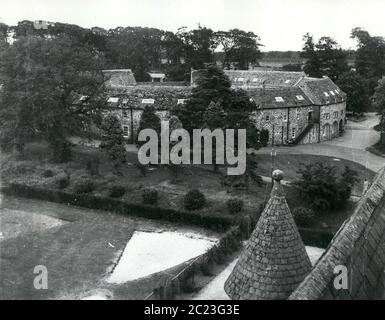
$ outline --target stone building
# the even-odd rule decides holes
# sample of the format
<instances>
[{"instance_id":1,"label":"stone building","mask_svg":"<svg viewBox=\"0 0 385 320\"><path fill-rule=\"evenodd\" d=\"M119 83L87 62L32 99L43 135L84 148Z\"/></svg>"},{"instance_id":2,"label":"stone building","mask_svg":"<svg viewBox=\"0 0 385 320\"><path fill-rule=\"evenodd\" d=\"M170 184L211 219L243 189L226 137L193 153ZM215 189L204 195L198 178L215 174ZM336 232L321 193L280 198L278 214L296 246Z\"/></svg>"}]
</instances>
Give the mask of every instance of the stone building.
<instances>
[{"instance_id":1,"label":"stone building","mask_svg":"<svg viewBox=\"0 0 385 320\"><path fill-rule=\"evenodd\" d=\"M280 181L283 177L282 171L276 169L273 173L274 183L270 198L246 246L232 272L225 283L225 290L229 297L236 300L287 299L291 294L311 271L311 263L286 201Z\"/></svg>"},{"instance_id":2,"label":"stone building","mask_svg":"<svg viewBox=\"0 0 385 320\"><path fill-rule=\"evenodd\" d=\"M256 70L226 70L225 72L230 79L233 87L244 89L257 106L253 115L257 128L267 130L269 134L269 145L284 145L290 143L315 143L336 138L343 132L346 119L346 95L327 77L320 79L306 77L304 73L298 72L268 71ZM109 78L106 84L109 91L109 108L107 112L113 112L121 119L124 135L131 143L135 139L141 114L145 106L150 104L154 106L161 119L167 119L171 108L180 103L184 103L189 97L199 75L199 70L193 71L191 75L191 84L180 82L157 82L137 83L131 69L123 70L106 70L105 73Z\"/></svg>"}]
</instances>

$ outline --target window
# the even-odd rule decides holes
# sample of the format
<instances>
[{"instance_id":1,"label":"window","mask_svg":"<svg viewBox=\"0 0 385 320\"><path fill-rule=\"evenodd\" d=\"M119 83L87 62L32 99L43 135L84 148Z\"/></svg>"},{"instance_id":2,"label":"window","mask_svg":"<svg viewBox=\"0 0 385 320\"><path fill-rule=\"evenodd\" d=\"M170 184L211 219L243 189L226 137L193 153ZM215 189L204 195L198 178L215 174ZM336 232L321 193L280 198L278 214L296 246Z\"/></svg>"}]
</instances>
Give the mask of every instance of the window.
<instances>
[{"instance_id":1,"label":"window","mask_svg":"<svg viewBox=\"0 0 385 320\"><path fill-rule=\"evenodd\" d=\"M332 91L330 91L330 94L333 96L335 96L335 93Z\"/></svg>"},{"instance_id":2,"label":"window","mask_svg":"<svg viewBox=\"0 0 385 320\"><path fill-rule=\"evenodd\" d=\"M344 110L341 110L341 116L345 115L344 114Z\"/></svg>"},{"instance_id":3,"label":"window","mask_svg":"<svg viewBox=\"0 0 385 320\"><path fill-rule=\"evenodd\" d=\"M304 97L302 95L298 95L296 96L297 100L302 101L304 100Z\"/></svg>"},{"instance_id":4,"label":"window","mask_svg":"<svg viewBox=\"0 0 385 320\"><path fill-rule=\"evenodd\" d=\"M283 114L283 121L285 121L286 123L287 119L287 114Z\"/></svg>"},{"instance_id":5,"label":"window","mask_svg":"<svg viewBox=\"0 0 385 320\"><path fill-rule=\"evenodd\" d=\"M288 80L285 81L286 84L288 84L292 81L288 79Z\"/></svg>"},{"instance_id":6,"label":"window","mask_svg":"<svg viewBox=\"0 0 385 320\"><path fill-rule=\"evenodd\" d=\"M253 77L252 82L258 82L258 78L254 78Z\"/></svg>"},{"instance_id":7,"label":"window","mask_svg":"<svg viewBox=\"0 0 385 320\"><path fill-rule=\"evenodd\" d=\"M154 104L154 99L142 99L142 104Z\"/></svg>"},{"instance_id":8,"label":"window","mask_svg":"<svg viewBox=\"0 0 385 320\"><path fill-rule=\"evenodd\" d=\"M334 118L338 118L338 111L335 111L333 114Z\"/></svg>"},{"instance_id":9,"label":"window","mask_svg":"<svg viewBox=\"0 0 385 320\"><path fill-rule=\"evenodd\" d=\"M244 78L239 78L235 81L242 82L244 81Z\"/></svg>"},{"instance_id":10,"label":"window","mask_svg":"<svg viewBox=\"0 0 385 320\"><path fill-rule=\"evenodd\" d=\"M265 118L266 121L270 121L270 115L266 115Z\"/></svg>"},{"instance_id":11,"label":"window","mask_svg":"<svg viewBox=\"0 0 385 320\"><path fill-rule=\"evenodd\" d=\"M118 103L119 99L118 97L109 97L108 100L109 103Z\"/></svg>"},{"instance_id":12,"label":"window","mask_svg":"<svg viewBox=\"0 0 385 320\"><path fill-rule=\"evenodd\" d=\"M128 117L127 111L125 110L123 110L123 117L126 118Z\"/></svg>"},{"instance_id":13,"label":"window","mask_svg":"<svg viewBox=\"0 0 385 320\"><path fill-rule=\"evenodd\" d=\"M329 94L326 92L324 92L324 95L327 97L329 97Z\"/></svg>"},{"instance_id":14,"label":"window","mask_svg":"<svg viewBox=\"0 0 385 320\"><path fill-rule=\"evenodd\" d=\"M324 115L324 119L328 120L329 118L330 120L330 114L329 113L325 113Z\"/></svg>"},{"instance_id":15,"label":"window","mask_svg":"<svg viewBox=\"0 0 385 320\"><path fill-rule=\"evenodd\" d=\"M284 99L281 97L275 97L275 101L278 102L284 102Z\"/></svg>"},{"instance_id":16,"label":"window","mask_svg":"<svg viewBox=\"0 0 385 320\"><path fill-rule=\"evenodd\" d=\"M123 126L123 135L124 137L128 137L129 135L129 127L127 126Z\"/></svg>"},{"instance_id":17,"label":"window","mask_svg":"<svg viewBox=\"0 0 385 320\"><path fill-rule=\"evenodd\" d=\"M292 138L295 138L296 134L296 128L294 127L293 126L291 134Z\"/></svg>"},{"instance_id":18,"label":"window","mask_svg":"<svg viewBox=\"0 0 385 320\"><path fill-rule=\"evenodd\" d=\"M177 102L177 104L185 104L185 99L178 99Z\"/></svg>"}]
</instances>

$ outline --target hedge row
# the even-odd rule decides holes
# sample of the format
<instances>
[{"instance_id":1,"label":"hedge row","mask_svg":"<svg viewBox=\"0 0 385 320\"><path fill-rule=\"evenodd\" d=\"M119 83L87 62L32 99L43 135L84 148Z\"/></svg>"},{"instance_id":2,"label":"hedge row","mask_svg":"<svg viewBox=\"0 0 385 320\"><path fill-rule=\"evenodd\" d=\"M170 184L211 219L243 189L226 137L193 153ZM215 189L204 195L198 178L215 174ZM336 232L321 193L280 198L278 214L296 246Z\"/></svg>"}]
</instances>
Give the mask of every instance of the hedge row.
<instances>
[{"instance_id":1,"label":"hedge row","mask_svg":"<svg viewBox=\"0 0 385 320\"><path fill-rule=\"evenodd\" d=\"M150 219L164 220L172 222L178 222L202 227L217 231L222 231L227 230L230 226L234 225L233 219L227 217L204 215L197 213L188 212L142 204L125 202L123 200L86 194L75 194L60 190L55 190L32 186L28 186L14 183L2 188L3 193L11 195L54 202L84 207L91 209L97 209L115 212L119 214L137 216Z\"/></svg>"}]
</instances>

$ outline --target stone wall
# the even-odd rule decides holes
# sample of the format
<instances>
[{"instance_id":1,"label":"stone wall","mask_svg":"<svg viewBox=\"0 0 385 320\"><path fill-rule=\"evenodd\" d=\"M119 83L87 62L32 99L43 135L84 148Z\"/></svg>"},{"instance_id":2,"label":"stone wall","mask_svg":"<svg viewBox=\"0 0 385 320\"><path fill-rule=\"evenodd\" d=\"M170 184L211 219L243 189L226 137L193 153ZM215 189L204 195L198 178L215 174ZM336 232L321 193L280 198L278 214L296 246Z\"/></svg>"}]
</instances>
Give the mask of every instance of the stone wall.
<instances>
[{"instance_id":1,"label":"stone wall","mask_svg":"<svg viewBox=\"0 0 385 320\"><path fill-rule=\"evenodd\" d=\"M346 101L341 103L326 105L320 107L320 119L321 131L320 140L323 141L330 140L334 138L339 136L339 132L342 124L342 131L344 127L346 120Z\"/></svg>"},{"instance_id":2,"label":"stone wall","mask_svg":"<svg viewBox=\"0 0 385 320\"><path fill-rule=\"evenodd\" d=\"M343 225L334 237L327 249L315 266L312 271L292 294L288 299L304 299L308 300L327 299L385 299L385 167L377 175L368 191L361 199L353 215ZM334 282L339 272L335 272L335 266L345 266L347 269L348 289L335 289Z\"/></svg>"}]
</instances>

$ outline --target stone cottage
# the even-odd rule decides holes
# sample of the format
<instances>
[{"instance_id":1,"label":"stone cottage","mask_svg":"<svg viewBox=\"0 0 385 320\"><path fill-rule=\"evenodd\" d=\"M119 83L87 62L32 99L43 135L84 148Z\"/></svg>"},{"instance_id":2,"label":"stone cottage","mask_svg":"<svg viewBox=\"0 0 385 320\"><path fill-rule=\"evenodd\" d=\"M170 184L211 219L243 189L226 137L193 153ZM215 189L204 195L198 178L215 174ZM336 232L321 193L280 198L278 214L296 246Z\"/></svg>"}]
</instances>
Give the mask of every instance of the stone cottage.
<instances>
[{"instance_id":1,"label":"stone cottage","mask_svg":"<svg viewBox=\"0 0 385 320\"><path fill-rule=\"evenodd\" d=\"M303 72L293 72L248 70L244 71L232 70L224 71L230 79L233 87L244 89L255 103L257 107L253 115L257 128L269 130L269 145L284 145L290 143L315 143L332 139L339 136L343 132L346 119L346 95L327 77L320 79L306 77ZM153 105L161 119L167 119L171 108L176 105L185 103L189 97L199 75L199 70L192 71L190 84L179 82L157 82L137 83L131 69L122 70L104 70L105 74L109 79L106 84L109 92L109 108L107 112L114 112L121 120L125 138L132 142L136 137L141 114L146 105Z\"/></svg>"}]
</instances>

